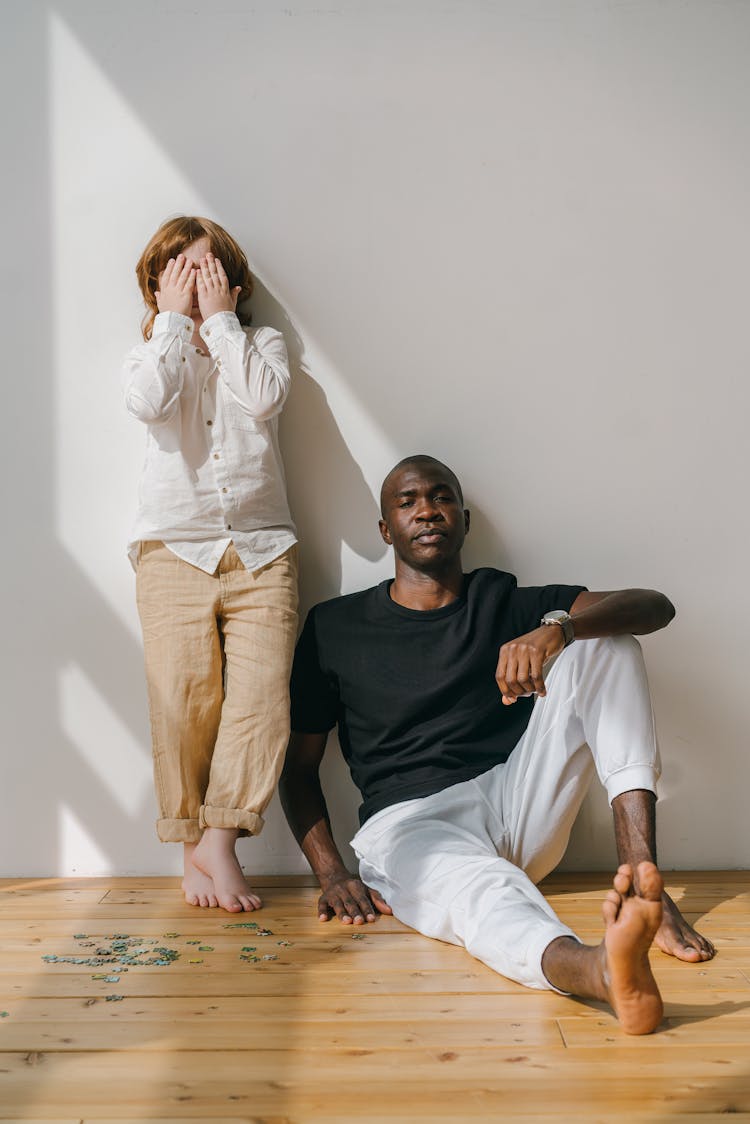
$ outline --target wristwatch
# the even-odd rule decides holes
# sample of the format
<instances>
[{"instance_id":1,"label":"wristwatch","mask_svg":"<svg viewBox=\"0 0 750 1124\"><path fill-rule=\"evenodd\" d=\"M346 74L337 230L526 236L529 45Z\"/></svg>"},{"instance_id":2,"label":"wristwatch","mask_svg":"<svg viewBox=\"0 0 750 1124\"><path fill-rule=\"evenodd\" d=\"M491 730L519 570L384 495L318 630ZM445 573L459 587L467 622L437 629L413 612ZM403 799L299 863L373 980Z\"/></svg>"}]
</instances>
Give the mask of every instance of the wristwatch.
<instances>
[{"instance_id":1,"label":"wristwatch","mask_svg":"<svg viewBox=\"0 0 750 1124\"><path fill-rule=\"evenodd\" d=\"M551 610L542 617L540 625L558 625L562 628L564 639L564 647L569 646L575 639L573 620L568 612L561 610Z\"/></svg>"}]
</instances>

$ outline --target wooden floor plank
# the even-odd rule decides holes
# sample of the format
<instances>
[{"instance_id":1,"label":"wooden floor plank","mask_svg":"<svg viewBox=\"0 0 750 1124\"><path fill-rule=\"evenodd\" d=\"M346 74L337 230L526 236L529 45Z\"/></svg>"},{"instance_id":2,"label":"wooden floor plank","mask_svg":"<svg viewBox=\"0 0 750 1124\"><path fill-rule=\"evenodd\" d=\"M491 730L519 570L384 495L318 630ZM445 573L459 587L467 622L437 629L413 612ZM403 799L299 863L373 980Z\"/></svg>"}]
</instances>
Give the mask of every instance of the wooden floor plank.
<instances>
[{"instance_id":1,"label":"wooden floor plank","mask_svg":"<svg viewBox=\"0 0 750 1124\"><path fill-rule=\"evenodd\" d=\"M302 1019L265 1018L262 1023L249 1020L225 1020L219 1015L212 1019L202 1019L199 1024L181 1023L171 1018L113 1021L104 1027L100 1022L87 1025L80 1019L69 1021L15 1022L2 1029L2 1050L7 1051L61 1052L114 1050L155 1051L244 1051L304 1049L319 1054L336 1049L378 1050L385 1041L393 1048L426 1047L443 1051L479 1047L519 1050L542 1046L552 1051L565 1049L558 1026L553 1019L491 1019L467 1021L444 1018L437 1020L378 1019L368 1023L340 1020L307 1022ZM716 1040L722 1043L728 1036L717 1035Z\"/></svg>"},{"instance_id":2,"label":"wooden floor plank","mask_svg":"<svg viewBox=\"0 0 750 1124\"><path fill-rule=\"evenodd\" d=\"M234 923L226 915L211 911L193 910L190 914L174 919L174 928L168 920L156 921L152 915L121 914L114 918L93 914L88 918L85 931L96 938L124 929L133 936L152 936L174 931L187 938L219 932L233 932L224 926ZM296 913L289 907L267 907L256 914L258 924L271 929L277 936L327 938L333 932L348 934L358 932L374 938L389 934L409 932L408 927L392 917L382 916L373 924L357 926L342 926L337 920L322 924L312 911ZM70 939L80 930L80 914L60 915L48 917L13 916L2 910L2 930L7 938L62 937ZM731 914L717 910L709 914L685 915L688 920L713 939L746 940L747 922L750 909L749 905ZM561 911L560 915L572 928L584 930L593 939L599 939L604 929L600 917Z\"/></svg>"},{"instance_id":3,"label":"wooden floor plank","mask_svg":"<svg viewBox=\"0 0 750 1124\"><path fill-rule=\"evenodd\" d=\"M404 1067L403 1051L351 1049L331 1052L281 1051L146 1052L5 1054L0 1079L0 1096L7 1109L28 1108L31 1087L34 1109L40 1115L50 1108L62 1115L107 1115L113 1105L146 1113L189 1105L196 1113L225 1115L229 1108L260 1113L328 1109L334 1094L338 1111L356 1114L377 1090L387 1090L389 1105L403 1113L429 1096L447 1112L503 1110L585 1115L616 1104L618 1110L668 1109L672 1112L750 1112L750 1082L747 1063L717 1047L660 1046L657 1054L650 1042L627 1048L628 1063L612 1067L611 1051L603 1047L551 1053L543 1047L510 1052L494 1048L436 1052L417 1047L410 1050L408 1067Z\"/></svg>"},{"instance_id":4,"label":"wooden floor plank","mask_svg":"<svg viewBox=\"0 0 750 1124\"><path fill-rule=\"evenodd\" d=\"M309 1122L344 1121L351 1124L351 1114L337 1112L335 1104L330 1104L319 1113L307 1112L303 1115L263 1116L224 1116L221 1121L214 1117L199 1116L161 1117L118 1117L118 1124L309 1124ZM460 1121L461 1117L448 1114L436 1115L434 1110L422 1112L417 1105L408 1116L385 1114L373 1115L360 1113L355 1119L357 1124L381 1124L386 1120L391 1124L429 1124L433 1122ZM486 1114L471 1112L471 1124L570 1124L558 1113L528 1114L504 1113L500 1116L496 1113ZM614 1113L606 1109L604 1113L586 1114L586 1124L632 1124L632 1113ZM729 1124L725 1113L690 1113L689 1124ZM665 1124L676 1117L663 1115L660 1111L659 1115L645 1114L638 1117L642 1124ZM731 1119L733 1124L750 1124L750 1113L734 1113ZM88 1116L79 1124L111 1124L111 1116L105 1120ZM74 1124L56 1120L55 1124Z\"/></svg>"},{"instance_id":5,"label":"wooden floor plank","mask_svg":"<svg viewBox=\"0 0 750 1124\"><path fill-rule=\"evenodd\" d=\"M303 1116L296 1113L279 1116L252 1116L210 1118L193 1116L149 1118L139 1117L118 1118L118 1124L313 1124L342 1124L342 1120L351 1123L352 1118L350 1113L336 1113L333 1106L318 1113L306 1109ZM384 1119L390 1124L425 1124L454 1122L465 1119L452 1111L439 1115L435 1109L422 1110L416 1104L408 1115L386 1111L379 1114L361 1113L356 1116L356 1124L383 1124ZM473 1124L574 1124L562 1117L560 1113L538 1114L519 1114L503 1111L501 1116L496 1112L487 1114L472 1112L470 1118ZM622 1113L607 1109L603 1112L585 1113L586 1124L632 1124L632 1112ZM690 1113L689 1124L727 1124L727 1114L705 1113ZM638 1120L645 1124L667 1124L676 1117L659 1114L638 1114ZM731 1114L732 1124L750 1124L750 1113ZM110 1124L112 1118L86 1118L79 1124Z\"/></svg>"},{"instance_id":6,"label":"wooden floor plank","mask_svg":"<svg viewBox=\"0 0 750 1124\"><path fill-rule=\"evenodd\" d=\"M275 970L275 965L260 964L245 972L212 970L194 974L182 973L176 980L171 969L145 969L128 973L128 994L148 996L170 996L176 994L202 996L299 994L312 990L315 994L356 996L381 992L386 989L385 976L374 972L331 971L310 980L308 972ZM498 994L525 994L526 989L493 973L482 965L455 970L390 971L387 977L387 990L393 994L404 995L427 992L433 994L463 994L471 990ZM111 990L110 986L92 978L93 970L52 971L42 973L0 973L0 994L10 998L44 996L100 996ZM738 972L737 980L750 989L750 982Z\"/></svg>"},{"instance_id":7,"label":"wooden floor plank","mask_svg":"<svg viewBox=\"0 0 750 1124\"><path fill-rule=\"evenodd\" d=\"M224 927L239 919L185 906L175 879L17 879L0 881L0 1120L100 1124L107 1121L297 1124L328 1121L467 1121L512 1124L661 1124L686 1115L692 1124L716 1124L729 1116L750 1124L750 875L739 871L670 875L674 896L720 949L715 961L688 966L655 951L651 962L665 997L666 1022L645 1040L623 1036L606 1008L508 982L456 948L423 938L389 918L359 930L317 923L311 880L270 879L262 883L266 909L241 919L273 930L269 937ZM593 942L601 936L601 901L610 880L604 874L564 875L546 880L543 888L561 916ZM87 939L102 947L115 932L176 948L181 958L162 967L45 963L42 955L82 955ZM238 959L244 945L279 959L251 964ZM92 977L103 973L120 976L116 983Z\"/></svg>"},{"instance_id":8,"label":"wooden floor plank","mask_svg":"<svg viewBox=\"0 0 750 1124\"><path fill-rule=\"evenodd\" d=\"M166 1019L199 1025L208 1020L245 1021L284 1020L313 1028L319 1022L340 1021L350 1025L395 1021L413 1024L414 1020L464 1022L539 1018L577 1026L581 1020L612 1030L616 1025L615 1017L605 1014L604 1004L596 1006L552 992L518 988L518 992L499 996L466 992L453 995L417 994L400 995L390 992L378 995L323 995L316 991L283 994L205 997L128 995L119 1003L107 1002L104 994L94 997L37 998L16 1002L8 1017L15 1023L80 1022L89 1026L134 1021L141 1023ZM735 993L721 991L702 994L689 991L673 993L667 1001L667 1020L736 1021L750 1017L750 991L740 1001ZM12 1023L4 1023L1 1028L3 1043ZM104 983L103 992L111 992L112 986Z\"/></svg>"}]
</instances>

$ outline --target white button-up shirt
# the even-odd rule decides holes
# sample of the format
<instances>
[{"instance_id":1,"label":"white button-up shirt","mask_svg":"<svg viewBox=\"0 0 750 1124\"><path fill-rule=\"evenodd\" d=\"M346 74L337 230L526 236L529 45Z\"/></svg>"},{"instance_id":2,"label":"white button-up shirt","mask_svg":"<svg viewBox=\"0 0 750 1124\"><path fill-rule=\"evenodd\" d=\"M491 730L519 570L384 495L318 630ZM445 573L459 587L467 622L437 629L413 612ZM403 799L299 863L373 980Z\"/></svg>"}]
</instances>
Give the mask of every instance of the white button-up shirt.
<instances>
[{"instance_id":1,"label":"white button-up shirt","mask_svg":"<svg viewBox=\"0 0 750 1124\"><path fill-rule=\"evenodd\" d=\"M192 347L193 322L189 317L167 311L156 316L151 339L133 349L124 362L124 391L127 411L147 426L146 458L139 491L139 508L127 551L135 566L140 541L161 540L178 556L212 574L230 541L248 570L255 571L286 551L297 540L287 501L283 468L276 423L291 384L283 335L271 328L243 328L234 313L220 312L208 318L199 329L209 354Z\"/></svg>"}]
</instances>

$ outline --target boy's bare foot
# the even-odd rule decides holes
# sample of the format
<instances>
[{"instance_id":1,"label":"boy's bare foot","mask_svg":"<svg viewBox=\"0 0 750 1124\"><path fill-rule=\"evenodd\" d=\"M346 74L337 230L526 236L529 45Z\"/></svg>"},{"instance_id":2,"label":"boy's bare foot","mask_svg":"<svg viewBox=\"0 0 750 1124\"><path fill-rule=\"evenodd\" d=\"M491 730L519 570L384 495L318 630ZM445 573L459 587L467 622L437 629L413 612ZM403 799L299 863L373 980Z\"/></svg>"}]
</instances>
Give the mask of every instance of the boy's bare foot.
<instances>
[{"instance_id":1,"label":"boy's bare foot","mask_svg":"<svg viewBox=\"0 0 750 1124\"><path fill-rule=\"evenodd\" d=\"M187 843L183 844L184 855L184 876L181 884L188 904L205 908L218 906L213 880L201 870L194 865L192 858L197 844Z\"/></svg>"},{"instance_id":2,"label":"boy's bare foot","mask_svg":"<svg viewBox=\"0 0 750 1124\"><path fill-rule=\"evenodd\" d=\"M648 952L662 921L662 903L663 881L657 867L648 861L638 864L638 896L633 891L633 871L628 864L620 866L602 909L606 928L601 948L603 956L603 979L609 1000L624 1031L629 1034L647 1034L654 1030L663 1017L663 1004L649 963Z\"/></svg>"},{"instance_id":3,"label":"boy's bare foot","mask_svg":"<svg viewBox=\"0 0 750 1124\"><path fill-rule=\"evenodd\" d=\"M192 863L206 876L211 879L218 905L229 912L251 911L260 908L262 904L261 899L249 889L235 852L235 845L238 834L237 830L211 827L206 827L200 841L196 846L192 856Z\"/></svg>"},{"instance_id":4,"label":"boy's bare foot","mask_svg":"<svg viewBox=\"0 0 750 1124\"><path fill-rule=\"evenodd\" d=\"M663 918L654 940L655 945L665 953L687 962L702 962L713 958L716 950L711 942L696 931L684 918L676 905L665 892L662 896Z\"/></svg>"}]
</instances>

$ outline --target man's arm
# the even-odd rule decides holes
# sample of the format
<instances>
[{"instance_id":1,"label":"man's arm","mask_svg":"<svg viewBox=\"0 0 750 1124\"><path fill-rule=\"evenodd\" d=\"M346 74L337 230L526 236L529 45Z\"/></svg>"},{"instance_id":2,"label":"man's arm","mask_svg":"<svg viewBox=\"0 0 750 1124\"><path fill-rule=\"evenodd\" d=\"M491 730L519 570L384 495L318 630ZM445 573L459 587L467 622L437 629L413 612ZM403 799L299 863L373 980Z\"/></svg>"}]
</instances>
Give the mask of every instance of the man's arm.
<instances>
[{"instance_id":1,"label":"man's arm","mask_svg":"<svg viewBox=\"0 0 750 1124\"><path fill-rule=\"evenodd\" d=\"M644 635L666 627L675 615L674 606L664 594L652 590L630 589L610 592L581 592L570 609L575 639L587 639L625 634ZM535 694L546 695L543 673L543 665L564 647L563 630L555 625L544 625L503 645L500 650L496 679L505 705L511 705L517 698Z\"/></svg>"},{"instance_id":2,"label":"man's arm","mask_svg":"<svg viewBox=\"0 0 750 1124\"><path fill-rule=\"evenodd\" d=\"M392 913L386 903L347 870L332 835L327 809L320 782L319 771L327 740L327 733L291 733L279 789L282 805L293 833L318 879L322 892L318 902L319 920L328 921L335 914L344 924L374 922L378 912Z\"/></svg>"}]
</instances>

